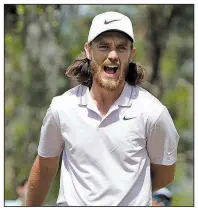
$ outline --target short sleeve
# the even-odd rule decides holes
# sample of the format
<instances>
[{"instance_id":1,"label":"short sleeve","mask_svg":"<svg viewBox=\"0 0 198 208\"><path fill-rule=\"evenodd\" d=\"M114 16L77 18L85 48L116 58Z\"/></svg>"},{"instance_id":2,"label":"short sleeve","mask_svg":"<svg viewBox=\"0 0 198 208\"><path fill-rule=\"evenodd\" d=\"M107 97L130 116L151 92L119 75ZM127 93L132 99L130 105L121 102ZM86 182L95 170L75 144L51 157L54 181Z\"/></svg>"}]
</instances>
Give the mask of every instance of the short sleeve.
<instances>
[{"instance_id":1,"label":"short sleeve","mask_svg":"<svg viewBox=\"0 0 198 208\"><path fill-rule=\"evenodd\" d=\"M40 139L38 149L38 154L43 157L55 157L60 155L63 150L64 146L64 142L61 135L60 127L54 115L53 116L52 106L50 105L44 118L43 121L42 128L41 126Z\"/></svg>"},{"instance_id":2,"label":"short sleeve","mask_svg":"<svg viewBox=\"0 0 198 208\"><path fill-rule=\"evenodd\" d=\"M148 153L151 163L162 165L171 165L176 162L177 158L177 149L179 138L179 136L175 127L172 119L166 107L164 109L159 117L152 127L150 131L150 133L147 139L147 149Z\"/></svg>"}]
</instances>

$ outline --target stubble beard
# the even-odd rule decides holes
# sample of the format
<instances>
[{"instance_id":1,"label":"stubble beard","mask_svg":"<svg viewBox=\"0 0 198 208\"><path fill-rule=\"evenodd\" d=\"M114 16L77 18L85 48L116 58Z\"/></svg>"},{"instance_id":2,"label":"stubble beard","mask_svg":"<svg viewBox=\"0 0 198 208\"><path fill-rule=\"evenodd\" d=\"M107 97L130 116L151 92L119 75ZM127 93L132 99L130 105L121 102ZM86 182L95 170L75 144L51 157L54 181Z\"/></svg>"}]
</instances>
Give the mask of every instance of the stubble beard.
<instances>
[{"instance_id":1,"label":"stubble beard","mask_svg":"<svg viewBox=\"0 0 198 208\"><path fill-rule=\"evenodd\" d=\"M119 88L125 83L126 69L128 67L125 67L125 70L120 72L118 79L114 79L109 77L110 78L105 78L101 76L101 71L103 70L92 61L91 63L91 67L93 78L96 82L101 88L106 90L109 91L115 91Z\"/></svg>"}]
</instances>

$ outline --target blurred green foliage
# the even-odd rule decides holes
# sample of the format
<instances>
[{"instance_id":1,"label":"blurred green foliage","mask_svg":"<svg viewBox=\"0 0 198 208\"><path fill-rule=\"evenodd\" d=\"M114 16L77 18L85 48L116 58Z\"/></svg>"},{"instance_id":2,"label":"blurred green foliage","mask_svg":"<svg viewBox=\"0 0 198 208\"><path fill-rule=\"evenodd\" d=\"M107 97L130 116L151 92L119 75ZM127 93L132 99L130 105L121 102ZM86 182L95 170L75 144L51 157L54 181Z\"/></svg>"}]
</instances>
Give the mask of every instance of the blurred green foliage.
<instances>
[{"instance_id":1,"label":"blurred green foliage","mask_svg":"<svg viewBox=\"0 0 198 208\"><path fill-rule=\"evenodd\" d=\"M68 5L16 5L16 12L11 14L5 4L5 38L5 199L13 199L17 198L15 189L17 182L29 175L30 170L36 155L42 121L48 107L53 97L62 93L76 84L75 82L67 79L64 74L66 69L77 55L83 50L83 46L87 39L88 31L93 17L100 12L112 10L124 13L131 18L134 28L137 52L135 60L147 67L148 79L141 85L161 100L168 108L181 137L178 150L178 160L175 181L170 186L174 196L173 206L193 206L193 142L194 136L193 131L193 85L194 79L193 74L194 70L193 66L194 22L194 5L188 5ZM54 205L57 197L59 186L59 174L58 174L46 199L46 205Z\"/></svg>"}]
</instances>

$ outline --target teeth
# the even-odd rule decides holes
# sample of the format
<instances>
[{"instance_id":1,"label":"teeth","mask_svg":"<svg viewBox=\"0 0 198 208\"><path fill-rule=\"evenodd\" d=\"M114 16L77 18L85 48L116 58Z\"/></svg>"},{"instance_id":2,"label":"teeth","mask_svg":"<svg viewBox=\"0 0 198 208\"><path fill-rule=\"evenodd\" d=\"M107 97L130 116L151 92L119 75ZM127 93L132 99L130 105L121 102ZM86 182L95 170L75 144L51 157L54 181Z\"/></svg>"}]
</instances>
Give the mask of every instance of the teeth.
<instances>
[{"instance_id":1,"label":"teeth","mask_svg":"<svg viewBox=\"0 0 198 208\"><path fill-rule=\"evenodd\" d=\"M117 68L117 66L107 66L105 67L113 68Z\"/></svg>"}]
</instances>

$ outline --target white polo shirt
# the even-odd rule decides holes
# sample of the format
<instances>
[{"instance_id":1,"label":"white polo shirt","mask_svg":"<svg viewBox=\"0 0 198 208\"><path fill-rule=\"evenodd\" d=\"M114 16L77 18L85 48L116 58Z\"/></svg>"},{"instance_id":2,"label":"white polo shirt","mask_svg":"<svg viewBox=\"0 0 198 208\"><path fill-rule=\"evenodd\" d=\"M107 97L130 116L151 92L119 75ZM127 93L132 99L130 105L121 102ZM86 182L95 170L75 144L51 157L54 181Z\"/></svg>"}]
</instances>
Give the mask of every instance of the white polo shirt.
<instances>
[{"instance_id":1,"label":"white polo shirt","mask_svg":"<svg viewBox=\"0 0 198 208\"><path fill-rule=\"evenodd\" d=\"M59 195L57 202L69 206L147 206L151 205L152 197L152 192L150 170L150 163L165 165L171 165L176 162L177 150L177 146L179 137L172 120L165 106L160 103L157 99L148 92L139 86L133 87L126 84L120 96L111 107L106 115L102 117L99 112L90 95L88 87L80 85L53 99L45 117L43 122L38 150L38 154L43 157L52 157L59 156L63 150Z\"/></svg>"}]
</instances>

